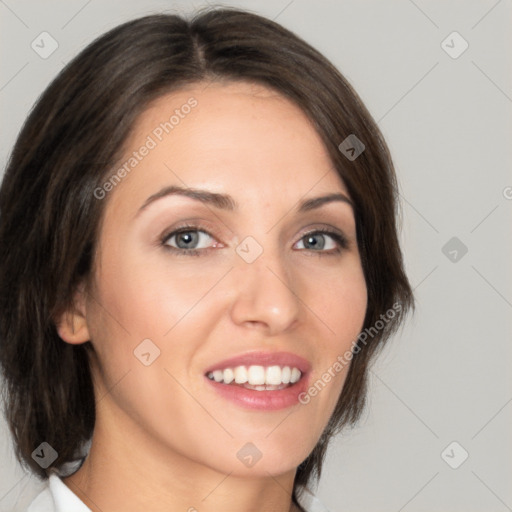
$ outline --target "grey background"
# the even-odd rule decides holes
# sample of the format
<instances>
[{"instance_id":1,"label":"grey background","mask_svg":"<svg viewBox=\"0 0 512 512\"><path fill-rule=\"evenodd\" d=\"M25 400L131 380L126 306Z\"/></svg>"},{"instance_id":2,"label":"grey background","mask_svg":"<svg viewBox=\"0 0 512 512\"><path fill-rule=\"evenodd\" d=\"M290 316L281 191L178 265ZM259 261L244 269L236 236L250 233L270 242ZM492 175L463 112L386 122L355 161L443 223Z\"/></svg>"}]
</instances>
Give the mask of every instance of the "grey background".
<instances>
[{"instance_id":1,"label":"grey background","mask_svg":"<svg viewBox=\"0 0 512 512\"><path fill-rule=\"evenodd\" d=\"M224 2L267 15L302 36L334 62L356 88L380 126L390 146L400 179L403 210L403 240L406 263L418 302L416 314L390 344L372 369L368 408L358 428L337 437L330 450L317 494L330 511L400 512L427 511L512 511L512 402L512 373L509 369L512 351L511 221L512 211L512 81L510 59L512 1L455 1L354 1L281 0ZM113 0L25 1L0 0L0 46L1 50L0 107L2 122L0 158L3 169L11 146L32 104L61 67L95 37L115 25L139 15L170 9L184 14L206 2ZM22 510L41 484L17 466L4 422L0 423L0 510ZM49 32L60 47L45 60L32 51L31 43L43 31ZM455 30L468 42L469 48L455 60L440 45ZM453 37L447 40L452 52L463 47ZM459 464L464 449L470 456L456 470L449 466ZM441 250L452 237L457 237L456 245ZM462 243L469 251L461 258ZM443 452L455 440L458 444Z\"/></svg>"}]
</instances>

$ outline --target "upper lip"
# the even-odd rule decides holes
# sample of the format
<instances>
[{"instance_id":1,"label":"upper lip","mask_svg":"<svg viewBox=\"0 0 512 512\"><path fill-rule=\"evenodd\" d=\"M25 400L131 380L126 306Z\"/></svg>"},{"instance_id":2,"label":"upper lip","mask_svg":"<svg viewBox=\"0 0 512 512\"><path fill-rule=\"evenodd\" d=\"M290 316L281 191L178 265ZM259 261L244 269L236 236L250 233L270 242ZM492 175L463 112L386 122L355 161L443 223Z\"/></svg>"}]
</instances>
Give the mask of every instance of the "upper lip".
<instances>
[{"instance_id":1,"label":"upper lip","mask_svg":"<svg viewBox=\"0 0 512 512\"><path fill-rule=\"evenodd\" d=\"M265 366L285 366L294 367L300 370L302 374L307 373L311 367L310 363L302 357L289 352L270 352L252 351L220 361L212 365L206 369L206 374L215 370L223 370L227 368L234 368L238 366L250 366L254 365Z\"/></svg>"}]
</instances>

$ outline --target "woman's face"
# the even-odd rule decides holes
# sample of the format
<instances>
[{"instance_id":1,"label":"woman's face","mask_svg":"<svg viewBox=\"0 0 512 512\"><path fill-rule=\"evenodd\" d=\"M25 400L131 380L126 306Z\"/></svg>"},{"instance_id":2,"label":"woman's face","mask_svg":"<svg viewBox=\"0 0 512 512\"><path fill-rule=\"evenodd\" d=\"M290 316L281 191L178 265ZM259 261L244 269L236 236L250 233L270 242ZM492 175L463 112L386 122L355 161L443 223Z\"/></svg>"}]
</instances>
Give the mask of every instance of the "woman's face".
<instances>
[{"instance_id":1,"label":"woman's face","mask_svg":"<svg viewBox=\"0 0 512 512\"><path fill-rule=\"evenodd\" d=\"M148 453L174 461L176 457L225 473L244 475L281 474L294 469L311 452L336 405L348 368L335 364L352 345L362 327L367 303L367 293L356 240L355 220L347 190L336 173L319 136L301 110L271 90L245 83L198 85L162 97L140 116L120 164L112 172L117 176L95 194L107 202L96 257L94 285L86 301L86 320L90 338L99 359L93 373L98 397L97 422L111 436L126 436L128 442L142 443ZM306 393L318 380L316 396Z\"/></svg>"}]
</instances>

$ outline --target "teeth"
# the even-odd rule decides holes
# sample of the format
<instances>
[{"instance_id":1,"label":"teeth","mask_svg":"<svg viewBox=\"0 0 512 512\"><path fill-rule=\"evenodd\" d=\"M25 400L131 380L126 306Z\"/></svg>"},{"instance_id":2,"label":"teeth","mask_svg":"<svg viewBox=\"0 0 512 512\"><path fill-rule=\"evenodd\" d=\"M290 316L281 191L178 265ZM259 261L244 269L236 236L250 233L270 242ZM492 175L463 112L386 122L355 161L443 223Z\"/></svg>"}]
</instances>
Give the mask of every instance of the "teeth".
<instances>
[{"instance_id":1,"label":"teeth","mask_svg":"<svg viewBox=\"0 0 512 512\"><path fill-rule=\"evenodd\" d=\"M245 366L239 366L234 369L234 371L235 383L240 384L244 384L244 383L248 382L248 372Z\"/></svg>"},{"instance_id":2,"label":"teeth","mask_svg":"<svg viewBox=\"0 0 512 512\"><path fill-rule=\"evenodd\" d=\"M265 383L269 385L278 385L282 383L282 372L280 367L278 366L272 366L267 368L266 373Z\"/></svg>"},{"instance_id":3,"label":"teeth","mask_svg":"<svg viewBox=\"0 0 512 512\"><path fill-rule=\"evenodd\" d=\"M234 379L234 373L232 369L228 368L223 371L223 380L225 384L230 384Z\"/></svg>"},{"instance_id":4,"label":"teeth","mask_svg":"<svg viewBox=\"0 0 512 512\"><path fill-rule=\"evenodd\" d=\"M277 385L279 386L267 385L259 385L253 386L249 384L244 384L244 388L248 389L252 389L258 391L273 391L283 389L289 386L283 384Z\"/></svg>"},{"instance_id":5,"label":"teeth","mask_svg":"<svg viewBox=\"0 0 512 512\"><path fill-rule=\"evenodd\" d=\"M295 383L299 380L301 376L301 372L296 368L293 368L291 371L291 376L290 381L291 383Z\"/></svg>"},{"instance_id":6,"label":"teeth","mask_svg":"<svg viewBox=\"0 0 512 512\"><path fill-rule=\"evenodd\" d=\"M265 384L266 377L265 376L265 368L262 366L250 366L248 372L248 381L250 385L261 385Z\"/></svg>"},{"instance_id":7,"label":"teeth","mask_svg":"<svg viewBox=\"0 0 512 512\"><path fill-rule=\"evenodd\" d=\"M288 384L290 382L291 376L291 368L288 366L287 366L282 369L282 373L281 377L282 381L284 384Z\"/></svg>"},{"instance_id":8,"label":"teeth","mask_svg":"<svg viewBox=\"0 0 512 512\"><path fill-rule=\"evenodd\" d=\"M260 391L277 388L281 389L289 384L293 384L300 380L302 373L298 368L286 366L282 367L277 365L266 367L258 365L252 365L248 367L244 366L238 366L234 368L227 368L223 370L217 370L208 373L208 377L212 380L226 384L230 384L233 382L237 384L245 384L248 388Z\"/></svg>"}]
</instances>

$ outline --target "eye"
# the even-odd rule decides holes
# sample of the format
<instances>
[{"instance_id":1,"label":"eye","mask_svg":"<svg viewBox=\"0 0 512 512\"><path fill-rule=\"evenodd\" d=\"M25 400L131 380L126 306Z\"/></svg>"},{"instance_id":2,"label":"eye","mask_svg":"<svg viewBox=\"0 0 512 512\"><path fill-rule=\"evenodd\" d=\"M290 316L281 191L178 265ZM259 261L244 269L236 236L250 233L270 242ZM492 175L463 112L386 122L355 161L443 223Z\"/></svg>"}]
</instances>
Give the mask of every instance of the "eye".
<instances>
[{"instance_id":1,"label":"eye","mask_svg":"<svg viewBox=\"0 0 512 512\"><path fill-rule=\"evenodd\" d=\"M215 239L205 231L197 229L188 229L186 230L182 230L171 233L165 238L164 243L165 245L178 250L185 251L189 250L206 249L213 246L215 242Z\"/></svg>"},{"instance_id":2,"label":"eye","mask_svg":"<svg viewBox=\"0 0 512 512\"><path fill-rule=\"evenodd\" d=\"M345 248L347 245L343 237L337 233L326 232L322 231L314 231L303 236L297 243L295 247L297 249L304 249L319 252L340 252L341 248Z\"/></svg>"}]
</instances>

